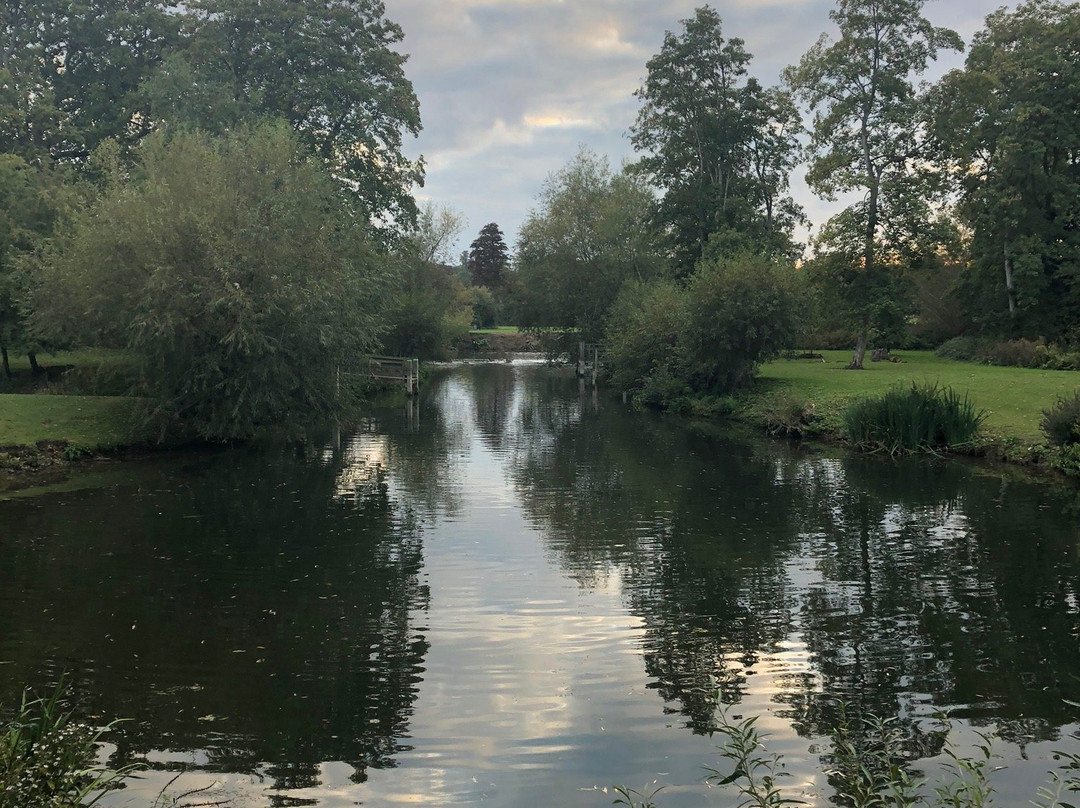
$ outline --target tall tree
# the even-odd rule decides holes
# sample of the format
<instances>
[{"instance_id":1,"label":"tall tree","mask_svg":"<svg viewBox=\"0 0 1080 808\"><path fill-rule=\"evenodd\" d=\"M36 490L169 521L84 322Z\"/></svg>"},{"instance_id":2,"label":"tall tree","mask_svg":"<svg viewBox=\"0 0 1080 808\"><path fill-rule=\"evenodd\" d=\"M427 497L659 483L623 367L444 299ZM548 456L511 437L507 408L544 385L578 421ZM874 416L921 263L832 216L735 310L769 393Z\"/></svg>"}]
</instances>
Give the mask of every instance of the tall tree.
<instances>
[{"instance_id":1,"label":"tall tree","mask_svg":"<svg viewBox=\"0 0 1080 808\"><path fill-rule=\"evenodd\" d=\"M925 153L918 125L920 99L913 82L942 48L962 49L962 42L954 31L934 26L920 14L925 0L840 0L829 16L840 30L835 41L825 35L804 55L799 65L786 69L784 78L815 114L811 143L812 159L806 180L814 192L833 201L843 192L863 191L863 199L848 208L832 223L833 239L859 246L847 254L857 279L846 287L858 310L856 348L849 368L861 369L879 297L891 288L884 256L901 245L905 234L917 229L917 221L931 219L916 166Z\"/></svg>"},{"instance_id":2,"label":"tall tree","mask_svg":"<svg viewBox=\"0 0 1080 808\"><path fill-rule=\"evenodd\" d=\"M646 280L659 273L661 262L653 245L648 220L655 197L639 173L612 172L607 160L584 148L566 166L548 177L536 206L522 226L517 251L517 273L522 285L521 325L560 327L578 330L587 339L599 339L605 317L626 280Z\"/></svg>"},{"instance_id":3,"label":"tall tree","mask_svg":"<svg viewBox=\"0 0 1080 808\"><path fill-rule=\"evenodd\" d=\"M751 57L740 38L725 39L717 12L705 6L685 21L681 33L666 32L660 52L648 61L646 83L635 93L643 104L631 132L632 144L643 156L637 165L663 192L657 217L671 235L671 249L682 275L689 273L713 236L721 239L727 252L749 248L773 252L791 249L791 228L800 213L787 194L787 176L797 154L798 115L784 93L765 89L747 74Z\"/></svg>"},{"instance_id":4,"label":"tall tree","mask_svg":"<svg viewBox=\"0 0 1080 808\"><path fill-rule=\"evenodd\" d=\"M482 228L478 236L470 246L467 263L474 286L481 286L494 290L500 289L505 285L507 267L509 260L509 251L502 232L496 223L489 223Z\"/></svg>"},{"instance_id":5,"label":"tall tree","mask_svg":"<svg viewBox=\"0 0 1080 808\"><path fill-rule=\"evenodd\" d=\"M186 35L184 52L167 61L145 88L156 117L187 120L211 131L230 126L238 118L257 116L284 118L300 135L303 141L352 192L359 207L375 227L387 235L414 224L417 211L410 189L423 180L423 164L409 159L401 152L405 134L417 135L421 127L417 97L403 70L408 57L396 48L403 38L402 28L386 18L381 0L192 0L185 22Z\"/></svg>"},{"instance_id":6,"label":"tall tree","mask_svg":"<svg viewBox=\"0 0 1080 808\"><path fill-rule=\"evenodd\" d=\"M984 329L1001 334L1060 338L1080 328L1080 168L1080 120L1075 111L1080 92L1080 5L1055 2L1028 2L1011 11L1002 9L990 15L974 40L963 70L949 72L934 90L934 129L959 193L959 212L971 231L972 265L962 284L962 295L971 318Z\"/></svg>"},{"instance_id":7,"label":"tall tree","mask_svg":"<svg viewBox=\"0 0 1080 808\"><path fill-rule=\"evenodd\" d=\"M130 144L147 133L149 121L139 87L176 43L178 19L161 0L10 0L0 11L0 150L33 160L48 156L64 162L83 162L97 145L109 138Z\"/></svg>"}]
</instances>

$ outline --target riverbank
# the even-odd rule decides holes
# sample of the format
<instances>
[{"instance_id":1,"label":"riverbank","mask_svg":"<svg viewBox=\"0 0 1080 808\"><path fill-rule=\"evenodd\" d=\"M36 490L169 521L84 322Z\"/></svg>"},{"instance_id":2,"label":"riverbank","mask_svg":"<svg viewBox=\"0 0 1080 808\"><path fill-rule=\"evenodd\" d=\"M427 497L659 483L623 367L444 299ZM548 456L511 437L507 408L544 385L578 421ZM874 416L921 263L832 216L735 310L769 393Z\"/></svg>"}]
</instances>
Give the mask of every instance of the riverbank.
<instances>
[{"instance_id":1,"label":"riverbank","mask_svg":"<svg viewBox=\"0 0 1080 808\"><path fill-rule=\"evenodd\" d=\"M977 408L987 411L981 437L972 445L954 448L957 453L1061 471L1072 476L1080 476L1080 468L1075 457L1047 444L1040 428L1042 411L1052 406L1057 399L1080 388L1080 372L980 365L941 358L928 351L906 351L894 356L897 361L867 362L863 371L845 370L851 355L846 351L825 351L813 359L780 359L763 366L756 384L725 402L730 417L753 425L775 435L789 435L820 440L831 443L847 443L841 422L844 411L857 399L880 395L896 384L927 383L947 387L968 395Z\"/></svg>"}]
</instances>

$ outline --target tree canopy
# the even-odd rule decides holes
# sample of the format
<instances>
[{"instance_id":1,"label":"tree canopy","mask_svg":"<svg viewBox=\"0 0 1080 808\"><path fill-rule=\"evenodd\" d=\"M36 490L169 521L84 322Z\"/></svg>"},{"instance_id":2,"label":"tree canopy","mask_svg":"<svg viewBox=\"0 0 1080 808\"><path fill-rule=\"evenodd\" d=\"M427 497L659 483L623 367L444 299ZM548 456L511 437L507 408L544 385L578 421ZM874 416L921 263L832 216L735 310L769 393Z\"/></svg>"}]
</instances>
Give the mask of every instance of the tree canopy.
<instances>
[{"instance_id":1,"label":"tree canopy","mask_svg":"<svg viewBox=\"0 0 1080 808\"><path fill-rule=\"evenodd\" d=\"M567 165L547 178L536 207L529 215L520 232L517 253L517 271L523 291L522 324L577 329L588 339L599 338L607 312L626 280L646 280L659 272L661 265L648 224L654 198L646 183L636 173L612 172L607 160L584 148Z\"/></svg>"},{"instance_id":2,"label":"tree canopy","mask_svg":"<svg viewBox=\"0 0 1080 808\"><path fill-rule=\"evenodd\" d=\"M740 38L724 38L720 16L709 6L696 9L695 16L682 22L682 32L666 34L660 52L648 61L646 82L636 93L642 104L631 133L632 144L642 155L636 166L662 191L656 219L670 236L670 248L679 272L687 275L713 238L726 253L749 249L790 254L792 230L803 214L788 194L788 174L798 159L797 135L801 127L797 110L783 91L763 89L757 80L747 75L751 57Z\"/></svg>"},{"instance_id":3,"label":"tree canopy","mask_svg":"<svg viewBox=\"0 0 1080 808\"><path fill-rule=\"evenodd\" d=\"M963 69L949 72L934 91L934 130L949 177L954 178L959 200L958 212L971 232L971 265L963 281L962 297L972 321L1000 335L1058 338L1069 335L1080 322L1080 118L1076 113L1080 84L1080 6L1055 2L1028 2L1011 11L1002 9L988 16L985 29L976 35Z\"/></svg>"},{"instance_id":4,"label":"tree canopy","mask_svg":"<svg viewBox=\"0 0 1080 808\"><path fill-rule=\"evenodd\" d=\"M502 231L496 223L492 222L483 226L477 238L471 243L467 259L467 266L474 285L494 290L502 288L507 280L506 276L509 259L509 249L505 242Z\"/></svg>"},{"instance_id":5,"label":"tree canopy","mask_svg":"<svg viewBox=\"0 0 1080 808\"><path fill-rule=\"evenodd\" d=\"M876 296L888 288L886 255L904 248L907 237L932 217L925 182L915 169L926 154L920 134L920 98L913 82L941 49L960 49L963 43L954 31L934 26L921 15L924 0L840 0L829 15L840 31L835 41L824 35L784 76L791 87L815 114L810 147L812 155L806 181L814 192L834 201L841 192L862 191L865 195L826 225L827 237L835 245L847 245L847 258L861 277L848 287L850 296L866 295L855 301L857 344L851 367L860 369L874 319Z\"/></svg>"},{"instance_id":6,"label":"tree canopy","mask_svg":"<svg viewBox=\"0 0 1080 808\"><path fill-rule=\"evenodd\" d=\"M335 381L336 368L377 347L381 313L389 280L364 224L345 206L336 183L284 124L260 124L219 137L202 134L153 135L140 144L133 176L120 171L108 178L99 201L75 216L71 227L40 260L40 294L35 301L35 323L41 333L60 339L127 348L140 365L134 394L148 401L148 416L164 426L177 422L201 437L216 440L247 437L264 428L335 414L344 403Z\"/></svg>"}]
</instances>

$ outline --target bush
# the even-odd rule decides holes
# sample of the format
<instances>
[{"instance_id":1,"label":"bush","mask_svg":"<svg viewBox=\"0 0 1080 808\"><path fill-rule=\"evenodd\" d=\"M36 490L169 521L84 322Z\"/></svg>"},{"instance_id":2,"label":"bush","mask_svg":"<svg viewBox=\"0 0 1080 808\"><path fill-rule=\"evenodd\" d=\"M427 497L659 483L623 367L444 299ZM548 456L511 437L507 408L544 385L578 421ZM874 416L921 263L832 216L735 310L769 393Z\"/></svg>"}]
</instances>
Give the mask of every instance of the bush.
<instances>
[{"instance_id":1,"label":"bush","mask_svg":"<svg viewBox=\"0 0 1080 808\"><path fill-rule=\"evenodd\" d=\"M760 363L779 356L784 349L792 346L800 332L803 294L798 278L791 269L759 256L743 255L731 259L700 263L687 288L687 323L683 353L688 382L694 390L725 394L743 386L753 377Z\"/></svg>"},{"instance_id":2,"label":"bush","mask_svg":"<svg viewBox=\"0 0 1080 808\"><path fill-rule=\"evenodd\" d=\"M631 283L624 288L613 305L605 328L605 360L610 365L612 382L616 388L637 393L647 388L650 406L667 406L667 396L678 390L677 395L683 395L688 391L684 382L672 383L677 376L681 379L680 346L686 323L686 293L673 282L657 282L648 284Z\"/></svg>"},{"instance_id":3,"label":"bush","mask_svg":"<svg viewBox=\"0 0 1080 808\"><path fill-rule=\"evenodd\" d=\"M393 276L386 257L377 254L368 227L347 202L337 182L304 149L287 125L264 124L216 138L201 134L154 134L142 142L134 170L111 172L98 202L81 213L41 262L35 325L60 344L69 341L126 348L137 362L135 394L148 404L147 418L167 426L177 424L204 439L226 440L341 414L349 402L339 392L335 372L375 349Z\"/></svg>"},{"instance_id":4,"label":"bush","mask_svg":"<svg viewBox=\"0 0 1080 808\"><path fill-rule=\"evenodd\" d=\"M965 361L982 362L986 361L987 350L992 345L992 341L980 337L966 336L958 336L947 341L938 347L935 353L940 357L957 361Z\"/></svg>"},{"instance_id":5,"label":"bush","mask_svg":"<svg viewBox=\"0 0 1080 808\"><path fill-rule=\"evenodd\" d=\"M1044 366L1048 360L1048 352L1046 344L1026 339L1017 339L992 344L986 351L985 358L991 364L1001 366L1035 368Z\"/></svg>"},{"instance_id":6,"label":"bush","mask_svg":"<svg viewBox=\"0 0 1080 808\"><path fill-rule=\"evenodd\" d=\"M75 808L93 803L96 798L91 796L122 779L133 769L129 767L118 771L111 771L95 764L97 742L112 725L98 730L72 720L71 712L64 710L60 700L62 688L58 688L51 697L31 700L25 693L16 716L0 728L0 808Z\"/></svg>"},{"instance_id":7,"label":"bush","mask_svg":"<svg viewBox=\"0 0 1080 808\"><path fill-rule=\"evenodd\" d=\"M842 417L849 439L859 448L896 454L944 449L968 443L974 439L986 417L986 411L976 409L965 393L962 397L951 388L940 388L935 384L913 384L909 387L899 385L890 389L882 397L865 399L850 406Z\"/></svg>"},{"instance_id":8,"label":"bush","mask_svg":"<svg viewBox=\"0 0 1080 808\"><path fill-rule=\"evenodd\" d=\"M1043 411L1040 426L1048 441L1054 446L1068 446L1080 443L1080 389L1071 396L1059 398L1053 406Z\"/></svg>"}]
</instances>

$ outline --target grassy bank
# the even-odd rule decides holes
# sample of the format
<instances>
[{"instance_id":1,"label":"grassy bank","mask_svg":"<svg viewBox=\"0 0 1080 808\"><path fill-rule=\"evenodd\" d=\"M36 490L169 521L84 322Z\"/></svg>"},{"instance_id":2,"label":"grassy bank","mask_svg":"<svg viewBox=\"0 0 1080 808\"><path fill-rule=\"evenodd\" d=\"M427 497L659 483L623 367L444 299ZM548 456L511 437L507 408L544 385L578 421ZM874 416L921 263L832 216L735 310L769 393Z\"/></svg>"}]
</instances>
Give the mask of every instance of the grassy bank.
<instances>
[{"instance_id":1,"label":"grassy bank","mask_svg":"<svg viewBox=\"0 0 1080 808\"><path fill-rule=\"evenodd\" d=\"M823 360L793 359L778 360L762 367L758 384L736 397L734 417L765 427L792 420L800 413L807 415L801 434L832 440L842 437L841 414L853 401L870 396L877 396L899 383L920 382L949 387L969 396L976 407L988 411L981 439L973 451L1015 461L1030 462L1042 460L1048 452L1039 426L1043 411L1060 397L1080 388L1080 372L987 366L938 358L931 352L905 351L898 355L899 362L867 362L864 371L846 371L850 351L824 351Z\"/></svg>"},{"instance_id":2,"label":"grassy bank","mask_svg":"<svg viewBox=\"0 0 1080 808\"><path fill-rule=\"evenodd\" d=\"M38 394L0 395L0 446L32 446L42 441L63 442L87 451L109 449L138 440L130 431L132 400L120 397L74 396Z\"/></svg>"}]
</instances>

